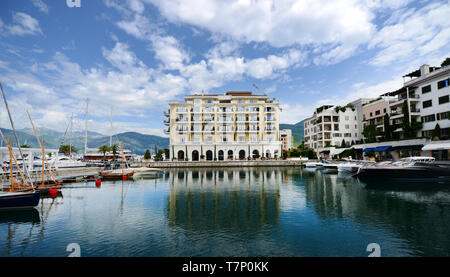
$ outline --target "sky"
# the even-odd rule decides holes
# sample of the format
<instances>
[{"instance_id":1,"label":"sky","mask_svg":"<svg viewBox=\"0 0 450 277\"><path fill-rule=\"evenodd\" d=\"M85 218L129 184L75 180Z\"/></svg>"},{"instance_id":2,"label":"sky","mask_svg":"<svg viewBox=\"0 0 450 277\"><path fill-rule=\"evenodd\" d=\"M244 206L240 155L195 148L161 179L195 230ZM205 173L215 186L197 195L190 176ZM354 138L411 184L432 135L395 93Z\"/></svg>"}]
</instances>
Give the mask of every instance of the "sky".
<instances>
[{"instance_id":1,"label":"sky","mask_svg":"<svg viewBox=\"0 0 450 277\"><path fill-rule=\"evenodd\" d=\"M88 129L107 135L111 134L110 119L112 114L113 133L129 131L164 136L163 111L168 109L170 101L183 101L183 96L195 93L223 93L227 91L252 91L276 99L281 105L280 122L293 124L311 116L315 108L324 104L343 105L362 97L375 97L402 87L404 75L419 68L423 64L438 66L450 53L450 1L366 0L104 0L78 0L79 4L74 0L1 0L0 5L0 80L5 90L16 128L31 128L26 112L28 109L36 125L60 131L65 131L73 115L73 131L84 130L87 98L89 104ZM0 127L10 128L3 102L0 109Z\"/></svg>"}]
</instances>

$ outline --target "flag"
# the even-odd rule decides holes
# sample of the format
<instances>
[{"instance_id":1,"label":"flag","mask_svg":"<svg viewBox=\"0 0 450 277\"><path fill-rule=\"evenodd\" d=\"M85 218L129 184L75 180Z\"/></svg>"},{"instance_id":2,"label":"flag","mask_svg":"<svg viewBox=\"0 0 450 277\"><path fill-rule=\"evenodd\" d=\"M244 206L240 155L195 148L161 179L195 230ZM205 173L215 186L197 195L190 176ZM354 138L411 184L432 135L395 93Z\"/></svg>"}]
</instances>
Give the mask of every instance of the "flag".
<instances>
[{"instance_id":1,"label":"flag","mask_svg":"<svg viewBox=\"0 0 450 277\"><path fill-rule=\"evenodd\" d=\"M258 90L259 90L259 87L255 84L253 84L254 87Z\"/></svg>"}]
</instances>

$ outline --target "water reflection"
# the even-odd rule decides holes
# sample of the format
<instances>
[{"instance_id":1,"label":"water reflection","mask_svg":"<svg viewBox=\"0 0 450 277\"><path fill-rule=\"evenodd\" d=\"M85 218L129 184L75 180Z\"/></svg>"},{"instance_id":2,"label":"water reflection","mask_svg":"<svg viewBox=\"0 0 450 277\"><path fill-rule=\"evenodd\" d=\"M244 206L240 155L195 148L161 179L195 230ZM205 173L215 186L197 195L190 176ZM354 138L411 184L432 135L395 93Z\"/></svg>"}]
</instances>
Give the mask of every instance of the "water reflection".
<instances>
[{"instance_id":1,"label":"water reflection","mask_svg":"<svg viewBox=\"0 0 450 277\"><path fill-rule=\"evenodd\" d=\"M249 230L257 230L266 225L278 226L280 215L280 185L283 181L282 174L279 170L264 170L253 168L244 168L240 169L225 169L219 170L203 169L187 171L182 169L170 171L170 195L168 201L168 216L171 227L179 227L196 230L224 229L237 232Z\"/></svg>"},{"instance_id":2,"label":"water reflection","mask_svg":"<svg viewBox=\"0 0 450 277\"><path fill-rule=\"evenodd\" d=\"M317 215L324 219L331 218L350 219L359 224L363 224L371 228L387 229L398 235L409 243L411 248L407 249L407 253L413 255L444 256L450 255L450 241L448 234L450 227L450 189L446 188L432 189L426 186L413 189L410 185L408 191L395 189L389 190L369 189L359 184L357 179L350 176L340 176L336 174L324 174L317 170L313 175L306 179L306 195ZM385 188L399 188L393 184L385 184Z\"/></svg>"}]
</instances>

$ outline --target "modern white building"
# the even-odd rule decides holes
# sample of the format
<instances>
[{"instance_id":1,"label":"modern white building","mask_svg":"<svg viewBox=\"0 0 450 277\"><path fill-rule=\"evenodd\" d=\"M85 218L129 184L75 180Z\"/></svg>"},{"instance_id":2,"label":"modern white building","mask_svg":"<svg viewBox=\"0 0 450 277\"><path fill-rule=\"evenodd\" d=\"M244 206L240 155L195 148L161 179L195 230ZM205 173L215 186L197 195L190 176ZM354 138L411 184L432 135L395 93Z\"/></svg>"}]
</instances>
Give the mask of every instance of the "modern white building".
<instances>
[{"instance_id":1,"label":"modern white building","mask_svg":"<svg viewBox=\"0 0 450 277\"><path fill-rule=\"evenodd\" d=\"M420 135L424 137L431 137L431 134L438 123L441 129L441 136L445 137L449 137L450 123L449 117L450 115L450 101L449 97L450 93L450 66L440 68L423 65L419 69L405 76L413 78L409 81L404 83L404 86L409 90L415 90L419 100L418 102L420 119L423 124L422 131Z\"/></svg>"},{"instance_id":2,"label":"modern white building","mask_svg":"<svg viewBox=\"0 0 450 277\"><path fill-rule=\"evenodd\" d=\"M164 132L170 135L170 160L186 160L190 161L207 160L240 160L259 157L276 158L281 157L281 145L279 127L279 103L265 95L255 95L250 92L227 92L223 94L197 94L185 96L183 102L170 102L170 109L164 114L169 118L164 122L169 128Z\"/></svg>"},{"instance_id":3,"label":"modern white building","mask_svg":"<svg viewBox=\"0 0 450 277\"><path fill-rule=\"evenodd\" d=\"M327 105L317 108L312 117L305 119L304 124L304 137L305 147L313 149L319 154L322 153L330 153L330 148L341 147L343 140L346 146L349 146L358 142L361 138L362 118L353 103L357 102L357 105L361 105L371 99L359 99L344 107ZM357 120L361 117L361 121Z\"/></svg>"}]
</instances>

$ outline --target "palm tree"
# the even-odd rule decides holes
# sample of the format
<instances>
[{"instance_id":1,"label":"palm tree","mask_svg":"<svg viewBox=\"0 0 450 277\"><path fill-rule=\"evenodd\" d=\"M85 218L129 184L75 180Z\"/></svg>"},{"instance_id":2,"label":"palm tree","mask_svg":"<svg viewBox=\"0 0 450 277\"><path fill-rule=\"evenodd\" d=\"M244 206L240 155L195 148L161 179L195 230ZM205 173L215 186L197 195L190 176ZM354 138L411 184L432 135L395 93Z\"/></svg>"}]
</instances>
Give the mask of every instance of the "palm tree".
<instances>
[{"instance_id":1,"label":"palm tree","mask_svg":"<svg viewBox=\"0 0 450 277\"><path fill-rule=\"evenodd\" d=\"M105 161L106 159L106 152L110 151L110 149L106 144L104 145L103 145L98 148L98 152L99 152L103 153L104 159Z\"/></svg>"},{"instance_id":2,"label":"palm tree","mask_svg":"<svg viewBox=\"0 0 450 277\"><path fill-rule=\"evenodd\" d=\"M109 149L109 151L112 151L113 155L113 160L115 160L116 156L117 153L119 149L117 145L115 144L113 144Z\"/></svg>"}]
</instances>

